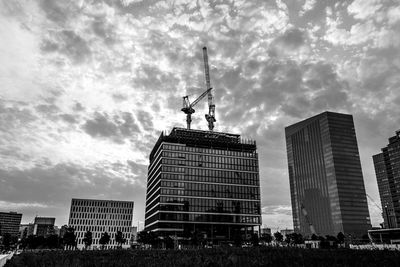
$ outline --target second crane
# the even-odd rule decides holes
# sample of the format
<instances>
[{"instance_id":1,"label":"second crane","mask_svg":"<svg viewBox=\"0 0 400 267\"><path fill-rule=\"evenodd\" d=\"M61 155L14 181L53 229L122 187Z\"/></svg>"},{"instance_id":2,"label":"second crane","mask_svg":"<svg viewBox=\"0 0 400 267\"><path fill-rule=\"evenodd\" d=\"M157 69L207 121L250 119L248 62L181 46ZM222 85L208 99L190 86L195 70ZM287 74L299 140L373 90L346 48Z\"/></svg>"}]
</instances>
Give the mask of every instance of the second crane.
<instances>
[{"instance_id":1,"label":"second crane","mask_svg":"<svg viewBox=\"0 0 400 267\"><path fill-rule=\"evenodd\" d=\"M193 107L202 99L208 94L208 99L209 113L205 115L205 117L208 123L208 127L211 132L214 128L214 122L216 121L215 116L215 106L213 103L213 98L211 85L210 80L209 68L208 61L207 48L203 46L203 55L205 75L206 85L206 91L201 94L196 100L190 103L189 96L183 96L183 106L181 110L186 114L187 118L186 117L187 125L187 129L190 129L191 125L191 120L192 122L191 116L195 111Z\"/></svg>"}]
</instances>

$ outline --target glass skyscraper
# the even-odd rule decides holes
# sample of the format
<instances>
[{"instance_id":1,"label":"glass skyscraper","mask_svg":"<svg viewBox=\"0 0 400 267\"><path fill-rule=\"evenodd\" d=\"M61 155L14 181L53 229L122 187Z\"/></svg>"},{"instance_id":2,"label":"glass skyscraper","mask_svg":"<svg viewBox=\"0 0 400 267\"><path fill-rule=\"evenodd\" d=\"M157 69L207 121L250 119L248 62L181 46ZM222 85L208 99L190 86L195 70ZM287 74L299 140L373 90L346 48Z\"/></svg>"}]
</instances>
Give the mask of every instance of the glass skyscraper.
<instances>
[{"instance_id":1,"label":"glass skyscraper","mask_svg":"<svg viewBox=\"0 0 400 267\"><path fill-rule=\"evenodd\" d=\"M148 171L145 224L145 231L155 231L160 236L173 235L181 239L188 238L197 233L210 242L230 241L239 235L245 236L253 231L255 227L261 224L259 173L258 168L258 158L255 141L241 139L239 135L217 132L173 128L169 135L162 133L150 154L150 163Z\"/></svg>"},{"instance_id":2,"label":"glass skyscraper","mask_svg":"<svg viewBox=\"0 0 400 267\"><path fill-rule=\"evenodd\" d=\"M382 207L383 212L384 226L386 228L400 228L400 154L400 131L397 131L395 136L389 138L389 143L386 147L382 148L382 153L373 156L373 159Z\"/></svg>"},{"instance_id":3,"label":"glass skyscraper","mask_svg":"<svg viewBox=\"0 0 400 267\"><path fill-rule=\"evenodd\" d=\"M366 234L371 227L366 195L353 120L351 115L329 112L325 112L285 128L288 162L288 166L291 196L294 230L306 236L312 235L312 225L317 235L337 235L340 231L346 235L359 236Z\"/></svg>"}]
</instances>

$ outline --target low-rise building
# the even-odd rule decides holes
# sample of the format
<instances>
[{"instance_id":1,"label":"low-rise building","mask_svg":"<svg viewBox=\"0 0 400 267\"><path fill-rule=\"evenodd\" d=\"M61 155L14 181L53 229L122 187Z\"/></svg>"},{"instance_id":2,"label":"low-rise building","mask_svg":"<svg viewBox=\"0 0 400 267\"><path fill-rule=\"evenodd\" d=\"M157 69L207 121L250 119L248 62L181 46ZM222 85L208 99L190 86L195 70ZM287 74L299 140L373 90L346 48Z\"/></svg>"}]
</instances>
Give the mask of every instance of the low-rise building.
<instances>
[{"instance_id":1,"label":"low-rise building","mask_svg":"<svg viewBox=\"0 0 400 267\"><path fill-rule=\"evenodd\" d=\"M125 241L122 245L123 249L130 247L130 241L135 232L132 226L134 202L130 201L100 200L86 199L72 199L69 220L69 226L74 228L77 239L77 248L84 248L84 241L85 233L88 231L92 232L92 248L101 248L100 239L103 233L107 232L110 237L110 241L104 248L114 248L119 246L115 238L118 231L122 232L123 237Z\"/></svg>"}]
</instances>

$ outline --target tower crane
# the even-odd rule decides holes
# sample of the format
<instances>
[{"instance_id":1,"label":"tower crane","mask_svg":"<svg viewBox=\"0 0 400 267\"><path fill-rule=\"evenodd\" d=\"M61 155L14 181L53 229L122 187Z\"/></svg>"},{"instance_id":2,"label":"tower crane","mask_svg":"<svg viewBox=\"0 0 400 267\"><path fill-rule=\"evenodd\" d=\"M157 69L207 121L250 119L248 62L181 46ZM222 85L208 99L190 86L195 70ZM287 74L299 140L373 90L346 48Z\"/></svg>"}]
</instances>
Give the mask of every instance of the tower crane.
<instances>
[{"instance_id":1,"label":"tower crane","mask_svg":"<svg viewBox=\"0 0 400 267\"><path fill-rule=\"evenodd\" d=\"M306 220L306 221L310 228L311 234L315 234L316 236L316 232L315 229L313 225L310 221L308 217L308 214L302 202L301 205L301 209L302 213Z\"/></svg>"},{"instance_id":2,"label":"tower crane","mask_svg":"<svg viewBox=\"0 0 400 267\"><path fill-rule=\"evenodd\" d=\"M206 88L208 92L208 97L209 113L204 115L208 123L208 127L210 131L213 131L214 127L214 122L216 121L215 116L215 106L213 103L213 96L211 90L210 78L208 60L207 48L203 46L203 55L205 72Z\"/></svg>"},{"instance_id":3,"label":"tower crane","mask_svg":"<svg viewBox=\"0 0 400 267\"><path fill-rule=\"evenodd\" d=\"M191 120L191 115L196 112L195 111L193 108L194 106L210 92L212 88L209 88L204 92L195 100L191 103L190 104L189 97L190 96L184 96L183 99L183 108L180 110L183 111L186 115L187 129L190 129L192 118Z\"/></svg>"}]
</instances>

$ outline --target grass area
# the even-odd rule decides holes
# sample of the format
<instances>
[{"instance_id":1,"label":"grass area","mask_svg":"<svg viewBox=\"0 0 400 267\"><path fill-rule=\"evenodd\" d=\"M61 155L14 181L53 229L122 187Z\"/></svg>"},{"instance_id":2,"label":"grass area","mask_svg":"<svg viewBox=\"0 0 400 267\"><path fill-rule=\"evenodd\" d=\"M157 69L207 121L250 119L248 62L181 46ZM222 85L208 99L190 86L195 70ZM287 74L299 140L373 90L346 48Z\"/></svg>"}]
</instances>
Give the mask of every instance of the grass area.
<instances>
[{"instance_id":1,"label":"grass area","mask_svg":"<svg viewBox=\"0 0 400 267\"><path fill-rule=\"evenodd\" d=\"M400 266L400 251L383 251L351 250L347 249L325 250L290 248L268 247L262 247L260 248L225 248L190 250L116 250L94 251L50 251L24 252L19 255L14 256L11 260L6 263L5 267L24 266L36 267L55 266L83 267L130 266L166 266L170 267L177 266L188 266L192 267L201 266L238 266L242 267L261 266L333 266L358 266L362 267L371 266L389 267Z\"/></svg>"}]
</instances>

